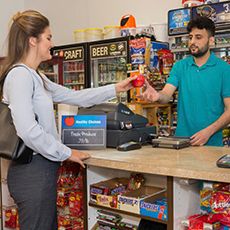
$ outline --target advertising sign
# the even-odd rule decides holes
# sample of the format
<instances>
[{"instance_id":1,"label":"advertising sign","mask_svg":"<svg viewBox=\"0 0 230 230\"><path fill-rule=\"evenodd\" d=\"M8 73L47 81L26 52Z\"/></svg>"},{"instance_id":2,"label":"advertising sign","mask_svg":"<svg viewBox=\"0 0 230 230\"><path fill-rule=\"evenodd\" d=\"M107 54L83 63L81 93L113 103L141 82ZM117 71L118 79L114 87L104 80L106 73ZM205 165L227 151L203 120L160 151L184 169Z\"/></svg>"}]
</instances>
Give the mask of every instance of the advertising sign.
<instances>
[{"instance_id":1,"label":"advertising sign","mask_svg":"<svg viewBox=\"0 0 230 230\"><path fill-rule=\"evenodd\" d=\"M191 18L191 9L189 8L182 8L178 9L168 10L168 34L169 36L185 34L187 33L187 25Z\"/></svg>"},{"instance_id":2,"label":"advertising sign","mask_svg":"<svg viewBox=\"0 0 230 230\"><path fill-rule=\"evenodd\" d=\"M106 147L106 115L76 115L74 116L62 116L62 140L64 144L72 148L81 149L101 149Z\"/></svg>"}]
</instances>

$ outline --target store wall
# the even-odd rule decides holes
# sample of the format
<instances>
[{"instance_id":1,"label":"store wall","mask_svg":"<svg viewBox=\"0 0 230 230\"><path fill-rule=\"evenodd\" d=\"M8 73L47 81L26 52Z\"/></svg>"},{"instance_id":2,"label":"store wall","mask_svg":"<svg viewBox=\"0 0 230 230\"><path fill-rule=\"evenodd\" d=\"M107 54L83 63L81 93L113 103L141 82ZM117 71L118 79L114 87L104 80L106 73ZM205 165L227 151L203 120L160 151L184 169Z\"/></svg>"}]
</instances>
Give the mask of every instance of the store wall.
<instances>
[{"instance_id":1,"label":"store wall","mask_svg":"<svg viewBox=\"0 0 230 230\"><path fill-rule=\"evenodd\" d=\"M167 11L174 8L178 8L182 6L182 0L168 0L164 1L160 0L144 0L140 1L136 0L118 0L114 1L110 0L101 0L93 1L88 0L88 9L89 27L103 27L107 25L119 25L121 19L123 15L130 14L134 15L136 19L136 25L146 25L153 24L156 32L156 36L158 40L163 40L167 39Z\"/></svg>"},{"instance_id":2,"label":"store wall","mask_svg":"<svg viewBox=\"0 0 230 230\"><path fill-rule=\"evenodd\" d=\"M6 44L6 39L8 31L9 23L10 23L10 19L15 12L20 11L23 9L24 9L24 0L0 0L0 56L3 56L4 52L5 54Z\"/></svg>"},{"instance_id":3,"label":"store wall","mask_svg":"<svg viewBox=\"0 0 230 230\"><path fill-rule=\"evenodd\" d=\"M73 31L77 29L96 27L102 28L108 25L119 25L121 17L126 14L132 14L135 16L137 25L147 25L152 24L155 26L157 38L159 40L163 40L167 38L166 24L167 22L167 13L169 9L181 7L181 0L169 0L165 1L159 0L144 0L140 1L136 0L95 0L97 1L89 0L68 0L64 1L46 0L33 1L29 0L1 0L0 3L1 14L0 23L0 56L3 56L3 41L5 40L8 28L8 22L10 18L14 13L23 9L32 9L39 10L49 18L53 35L54 44L57 45L65 44L74 42Z\"/></svg>"}]
</instances>

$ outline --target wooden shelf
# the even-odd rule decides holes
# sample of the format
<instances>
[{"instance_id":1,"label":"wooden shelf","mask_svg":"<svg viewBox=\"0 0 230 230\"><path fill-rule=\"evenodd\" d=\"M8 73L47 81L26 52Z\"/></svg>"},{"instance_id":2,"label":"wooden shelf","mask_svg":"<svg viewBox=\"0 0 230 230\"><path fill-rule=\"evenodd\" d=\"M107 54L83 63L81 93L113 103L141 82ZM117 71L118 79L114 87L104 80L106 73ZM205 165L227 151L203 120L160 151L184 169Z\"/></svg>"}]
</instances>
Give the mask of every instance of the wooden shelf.
<instances>
[{"instance_id":1,"label":"wooden shelf","mask_svg":"<svg viewBox=\"0 0 230 230\"><path fill-rule=\"evenodd\" d=\"M169 132L170 132L170 127L172 126L171 122L172 118L172 103L164 104L156 103L152 103L144 102L145 101L141 102L129 103L128 106L134 113L139 114L148 118L149 123L150 123L157 127L158 128L160 127L157 115L157 110L160 108L165 110L166 112L167 110L168 118L168 124L167 124ZM158 129L157 132L159 131Z\"/></svg>"},{"instance_id":2,"label":"wooden shelf","mask_svg":"<svg viewBox=\"0 0 230 230\"><path fill-rule=\"evenodd\" d=\"M119 214L123 214L139 218L148 220L160 223L165 224L167 225L167 221L162 220L158 219L145 216L143 216L139 214L125 211L117 209L104 206L95 204L96 203L90 202L89 201L89 206L94 207L99 209L103 209L115 212Z\"/></svg>"},{"instance_id":3,"label":"wooden shelf","mask_svg":"<svg viewBox=\"0 0 230 230\"><path fill-rule=\"evenodd\" d=\"M84 85L84 81L83 83L64 83L65 86L78 85Z\"/></svg>"},{"instance_id":4,"label":"wooden shelf","mask_svg":"<svg viewBox=\"0 0 230 230\"><path fill-rule=\"evenodd\" d=\"M72 70L68 71L63 71L63 73L83 73L85 71L83 70Z\"/></svg>"}]
</instances>

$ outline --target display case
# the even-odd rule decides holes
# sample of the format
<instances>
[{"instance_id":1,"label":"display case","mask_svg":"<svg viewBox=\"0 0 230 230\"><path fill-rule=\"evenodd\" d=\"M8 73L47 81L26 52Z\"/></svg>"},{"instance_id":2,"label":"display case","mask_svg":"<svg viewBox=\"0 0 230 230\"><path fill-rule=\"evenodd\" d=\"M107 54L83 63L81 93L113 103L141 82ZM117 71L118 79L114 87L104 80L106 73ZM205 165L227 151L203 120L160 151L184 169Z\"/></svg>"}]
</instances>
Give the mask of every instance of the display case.
<instances>
[{"instance_id":1,"label":"display case","mask_svg":"<svg viewBox=\"0 0 230 230\"><path fill-rule=\"evenodd\" d=\"M59 62L61 61L59 57L53 56L51 60L49 60L42 62L39 66L39 71L40 71L47 77L52 81L58 84L59 82L59 69L58 71Z\"/></svg>"},{"instance_id":2,"label":"display case","mask_svg":"<svg viewBox=\"0 0 230 230\"><path fill-rule=\"evenodd\" d=\"M137 198L134 193L132 194L125 193L122 195L118 195L118 206L113 208L110 204L106 205L106 201L109 196L104 196L101 203L95 202L90 198L93 190L89 189L94 187L91 186L101 181L111 180L114 176L114 170L99 167L89 166L87 168L88 201L88 229L96 229L96 223L98 219L98 210L105 210L109 212L114 213L122 217L122 220L127 223L136 227L130 229L137 229L137 225L138 226L141 219L145 220L149 220L153 222L158 223L164 227L164 229L173 230L172 216L173 210L172 211L173 199L173 181L171 177L157 176L156 175L144 174L146 184L148 185L148 192L153 193L153 195L149 195L145 198L150 198L144 201L141 197ZM151 210L148 214L144 207L152 200L163 199L163 197L167 199L167 213L156 214L156 208L151 214ZM116 177L123 178L128 178L132 172L116 169ZM116 229L124 229L118 225ZM132 197L128 198L129 194ZM156 216L153 215L155 211ZM161 188L158 192L158 188ZM131 205L131 199L133 203Z\"/></svg>"},{"instance_id":3,"label":"display case","mask_svg":"<svg viewBox=\"0 0 230 230\"><path fill-rule=\"evenodd\" d=\"M76 44L72 44L60 46L53 47L53 57L58 59L58 77L59 81L58 83L66 87L71 89L78 90L83 89L89 87L89 83L87 67L87 62L86 64L87 56L87 44L85 43L78 43Z\"/></svg>"}]
</instances>

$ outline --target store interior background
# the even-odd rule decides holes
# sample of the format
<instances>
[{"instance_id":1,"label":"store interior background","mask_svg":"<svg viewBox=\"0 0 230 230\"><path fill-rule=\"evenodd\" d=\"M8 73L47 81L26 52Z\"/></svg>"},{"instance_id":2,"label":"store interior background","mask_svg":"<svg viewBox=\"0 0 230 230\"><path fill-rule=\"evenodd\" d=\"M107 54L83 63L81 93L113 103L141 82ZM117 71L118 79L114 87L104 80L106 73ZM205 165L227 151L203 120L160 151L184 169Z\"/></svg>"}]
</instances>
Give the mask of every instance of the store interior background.
<instances>
[{"instance_id":1,"label":"store interior background","mask_svg":"<svg viewBox=\"0 0 230 230\"><path fill-rule=\"evenodd\" d=\"M0 3L0 48L0 56L4 56L6 52L6 38L11 17L18 11L22 11L28 9L32 9L37 10L47 16L50 21L53 37L54 45L61 45L74 43L73 31L77 29L92 28L103 28L104 26L119 25L121 17L127 14L131 14L135 16L137 25L146 25L153 24L154 26L157 40L163 41L167 41L167 13L170 9L183 7L182 6L181 0L168 0L164 1L160 0L144 0L140 1L136 0L95 0L68 0L64 1L46 0L37 0L33 1L29 0L1 0Z\"/></svg>"}]
</instances>

